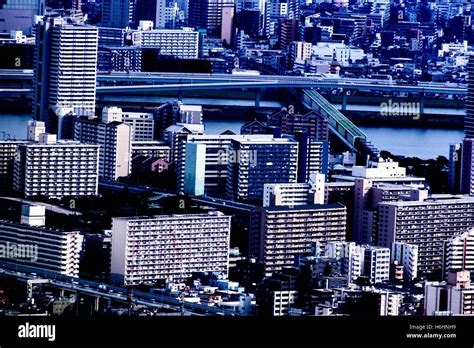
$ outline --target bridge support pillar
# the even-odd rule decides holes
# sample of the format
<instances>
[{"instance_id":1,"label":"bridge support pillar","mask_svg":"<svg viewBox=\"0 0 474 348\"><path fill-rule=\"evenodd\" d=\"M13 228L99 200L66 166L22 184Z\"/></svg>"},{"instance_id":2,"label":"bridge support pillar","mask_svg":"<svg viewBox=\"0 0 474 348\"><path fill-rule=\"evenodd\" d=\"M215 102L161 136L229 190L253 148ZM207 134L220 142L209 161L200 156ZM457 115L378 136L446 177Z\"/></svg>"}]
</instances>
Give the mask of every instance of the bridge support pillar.
<instances>
[{"instance_id":1,"label":"bridge support pillar","mask_svg":"<svg viewBox=\"0 0 474 348\"><path fill-rule=\"evenodd\" d=\"M347 107L347 97L346 92L343 92L342 99L342 111L345 111Z\"/></svg>"},{"instance_id":2,"label":"bridge support pillar","mask_svg":"<svg viewBox=\"0 0 474 348\"><path fill-rule=\"evenodd\" d=\"M261 90L259 89L255 91L255 106L256 108L260 107L261 94Z\"/></svg>"},{"instance_id":3,"label":"bridge support pillar","mask_svg":"<svg viewBox=\"0 0 474 348\"><path fill-rule=\"evenodd\" d=\"M99 312L100 299L99 297L95 297L94 300L94 310L96 313Z\"/></svg>"},{"instance_id":4,"label":"bridge support pillar","mask_svg":"<svg viewBox=\"0 0 474 348\"><path fill-rule=\"evenodd\" d=\"M420 95L420 99L419 112L420 115L424 114L425 100L425 95L423 91Z\"/></svg>"}]
</instances>

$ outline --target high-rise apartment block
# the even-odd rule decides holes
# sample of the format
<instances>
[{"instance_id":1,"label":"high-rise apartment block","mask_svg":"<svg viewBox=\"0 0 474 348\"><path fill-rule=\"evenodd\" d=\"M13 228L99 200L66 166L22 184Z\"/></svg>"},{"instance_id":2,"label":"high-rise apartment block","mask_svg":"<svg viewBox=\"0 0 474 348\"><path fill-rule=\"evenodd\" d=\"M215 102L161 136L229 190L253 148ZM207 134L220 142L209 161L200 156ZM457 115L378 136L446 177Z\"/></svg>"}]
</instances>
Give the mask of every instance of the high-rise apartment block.
<instances>
[{"instance_id":1,"label":"high-rise apartment block","mask_svg":"<svg viewBox=\"0 0 474 348\"><path fill-rule=\"evenodd\" d=\"M466 196L442 195L434 195L428 198L424 197L405 201L379 203L378 245L390 248L393 242L403 242L409 244L417 245L419 250L418 259L418 272L428 272L441 271L443 267L443 243L458 234L468 231L474 222L474 198Z\"/></svg>"},{"instance_id":2,"label":"high-rise apartment block","mask_svg":"<svg viewBox=\"0 0 474 348\"><path fill-rule=\"evenodd\" d=\"M160 55L168 55L183 59L197 59L199 55L199 32L195 31L191 28L185 28L181 29L170 29L142 30L132 32L132 40L134 45L144 48L159 48Z\"/></svg>"},{"instance_id":3,"label":"high-rise apartment block","mask_svg":"<svg viewBox=\"0 0 474 348\"><path fill-rule=\"evenodd\" d=\"M231 217L218 212L212 212L207 214L169 215L150 217L127 217L113 218L111 269L112 277L123 284L154 284L158 279L183 280L191 276L193 272L220 272L227 275L228 269L230 226Z\"/></svg>"},{"instance_id":4,"label":"high-rise apartment block","mask_svg":"<svg viewBox=\"0 0 474 348\"><path fill-rule=\"evenodd\" d=\"M95 109L97 60L98 44L98 31L96 27L75 24L72 18L46 17L36 26L36 41L37 47L36 51L34 111L34 117L38 120L45 121L48 132L57 133L59 139L63 138L65 115L94 115Z\"/></svg>"},{"instance_id":5,"label":"high-rise apartment block","mask_svg":"<svg viewBox=\"0 0 474 348\"><path fill-rule=\"evenodd\" d=\"M100 152L99 163L99 176L109 180L116 180L120 177L125 177L129 175L131 171L131 159L132 149L131 145L132 133L132 126L115 120L122 115L120 112L114 113L115 109L109 110L105 108L101 119L96 117L92 118L82 117L77 118L74 123L74 139L83 143L99 145Z\"/></svg>"},{"instance_id":6,"label":"high-rise apartment block","mask_svg":"<svg viewBox=\"0 0 474 348\"><path fill-rule=\"evenodd\" d=\"M328 141L329 131L328 119L312 111L305 114L300 114L294 113L294 110L283 108L281 111L271 114L267 117L267 125L270 127L280 127L282 134L293 135L298 132L307 133L308 137L313 140Z\"/></svg>"},{"instance_id":7,"label":"high-rise apartment block","mask_svg":"<svg viewBox=\"0 0 474 348\"><path fill-rule=\"evenodd\" d=\"M188 21L189 25L202 29L206 29L211 36L220 36L222 23L223 19L222 14L225 7L234 7L234 0L189 0L188 15Z\"/></svg>"},{"instance_id":8,"label":"high-rise apartment block","mask_svg":"<svg viewBox=\"0 0 474 348\"><path fill-rule=\"evenodd\" d=\"M7 258L3 261L12 262L24 266L33 267L74 277L78 277L79 273L79 264L83 238L79 232L75 231L66 231L48 228L43 226L34 226L26 224L7 221L0 221L0 245L5 246L16 247L16 255L12 258Z\"/></svg>"},{"instance_id":9,"label":"high-rise apartment block","mask_svg":"<svg viewBox=\"0 0 474 348\"><path fill-rule=\"evenodd\" d=\"M266 207L261 209L261 218L260 229L250 232L258 235L251 236L250 255L257 256L264 265L266 275L284 268L293 266L298 255L303 255L311 252L314 243L318 243L324 251L325 244L330 241L344 241L346 237L346 208L340 204L332 204L328 205L298 205L293 207L283 206Z\"/></svg>"},{"instance_id":10,"label":"high-rise apartment block","mask_svg":"<svg viewBox=\"0 0 474 348\"><path fill-rule=\"evenodd\" d=\"M244 139L232 140L230 147L230 152L234 155L229 164L227 187L227 197L231 199L243 200L262 199L264 184L273 183L295 183L297 180L297 169L298 143L285 138L261 139L252 139L246 138Z\"/></svg>"},{"instance_id":11,"label":"high-rise apartment block","mask_svg":"<svg viewBox=\"0 0 474 348\"><path fill-rule=\"evenodd\" d=\"M14 166L14 189L26 197L39 196L60 199L64 197L93 196L98 194L98 167L99 151L98 146L83 144L73 141L57 141L55 135L41 134L39 143L19 144Z\"/></svg>"}]
</instances>

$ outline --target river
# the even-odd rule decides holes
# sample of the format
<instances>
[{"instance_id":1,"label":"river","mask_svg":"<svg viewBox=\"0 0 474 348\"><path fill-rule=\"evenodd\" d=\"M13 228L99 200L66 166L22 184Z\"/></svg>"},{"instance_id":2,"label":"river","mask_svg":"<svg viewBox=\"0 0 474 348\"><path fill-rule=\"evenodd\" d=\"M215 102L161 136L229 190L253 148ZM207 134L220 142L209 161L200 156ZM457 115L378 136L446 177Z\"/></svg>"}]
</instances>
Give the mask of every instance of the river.
<instances>
[{"instance_id":1,"label":"river","mask_svg":"<svg viewBox=\"0 0 474 348\"><path fill-rule=\"evenodd\" d=\"M463 130L424 128L410 128L380 127L360 127L370 141L380 150L386 150L394 154L417 157L424 159L436 158L438 156L443 156L448 157L449 148L449 144L455 142L461 142L463 137ZM10 134L10 138L24 139L26 135L26 123L31 117L26 114L12 114L0 113L0 137L3 138L3 132ZM204 121L207 134L219 134L226 130L230 130L238 134L241 126L245 121L239 120L223 120L209 119Z\"/></svg>"}]
</instances>

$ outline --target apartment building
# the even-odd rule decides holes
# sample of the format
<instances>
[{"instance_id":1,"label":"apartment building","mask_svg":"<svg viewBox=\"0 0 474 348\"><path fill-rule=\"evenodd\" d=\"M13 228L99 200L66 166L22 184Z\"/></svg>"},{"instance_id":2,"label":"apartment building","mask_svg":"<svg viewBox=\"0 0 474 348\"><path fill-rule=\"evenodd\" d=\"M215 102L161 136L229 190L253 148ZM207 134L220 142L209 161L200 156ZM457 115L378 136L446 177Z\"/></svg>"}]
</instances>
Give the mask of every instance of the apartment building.
<instances>
[{"instance_id":1,"label":"apartment building","mask_svg":"<svg viewBox=\"0 0 474 348\"><path fill-rule=\"evenodd\" d=\"M199 55L199 32L195 31L191 28L184 28L182 29L167 29L143 30L132 32L132 41L134 45L144 48L160 48L160 55L171 55L177 58L184 59L197 59Z\"/></svg>"},{"instance_id":2,"label":"apartment building","mask_svg":"<svg viewBox=\"0 0 474 348\"><path fill-rule=\"evenodd\" d=\"M379 215L378 238L379 246L390 247L393 242L400 242L417 245L419 249L418 258L418 272L428 272L441 271L443 267L443 244L454 236L469 231L474 222L474 198L460 195L435 195L419 200L413 200L393 202L384 202L379 204Z\"/></svg>"},{"instance_id":3,"label":"apartment building","mask_svg":"<svg viewBox=\"0 0 474 348\"><path fill-rule=\"evenodd\" d=\"M310 176L310 180L306 183L294 183L272 184L264 184L263 203L263 207L284 205L288 206L312 204L325 204L325 175L323 174L315 173Z\"/></svg>"},{"instance_id":4,"label":"apartment building","mask_svg":"<svg viewBox=\"0 0 474 348\"><path fill-rule=\"evenodd\" d=\"M312 248L315 242L324 250L326 243L330 241L346 241L346 208L341 204L329 204L327 205L313 205L281 206L266 207L261 209L261 218L260 229L251 231L251 234L257 233L257 236L250 236L250 254L257 257L264 265L266 275L284 268L293 266L298 255L312 252Z\"/></svg>"},{"instance_id":5,"label":"apartment building","mask_svg":"<svg viewBox=\"0 0 474 348\"><path fill-rule=\"evenodd\" d=\"M254 199L261 200L263 195L264 184L275 183L297 183L297 171L298 143L286 138L260 139L255 139L245 138L245 139L233 139L230 146L230 151L234 156L229 162L228 170L227 191L227 198L239 200L250 200Z\"/></svg>"},{"instance_id":6,"label":"apartment building","mask_svg":"<svg viewBox=\"0 0 474 348\"><path fill-rule=\"evenodd\" d=\"M56 272L65 275L75 277L79 277L79 268L80 254L82 247L83 236L77 231L67 231L49 228L39 225L35 226L35 222L38 221L38 217L33 219L25 217L21 217L24 222L32 222L31 224L27 224L8 221L0 221L0 244L3 248L2 259L7 262L11 262L20 265L37 268L52 272ZM8 250L15 250L15 254L9 254ZM44 222L44 208L42 219Z\"/></svg>"},{"instance_id":7,"label":"apartment building","mask_svg":"<svg viewBox=\"0 0 474 348\"><path fill-rule=\"evenodd\" d=\"M207 214L168 215L149 217L123 217L113 218L112 239L111 273L113 279L123 284L154 284L157 280L164 279L176 281L185 279L191 276L193 272L220 272L224 275L228 273L229 244L230 232L230 217L218 212L211 212Z\"/></svg>"},{"instance_id":8,"label":"apartment building","mask_svg":"<svg viewBox=\"0 0 474 348\"><path fill-rule=\"evenodd\" d=\"M47 134L42 134L38 143L19 144L14 163L14 180L13 185L14 189L26 197L41 196L58 199L65 197L92 196L97 195L98 189L99 153L99 146L84 144L74 141L57 141L55 135Z\"/></svg>"},{"instance_id":9,"label":"apartment building","mask_svg":"<svg viewBox=\"0 0 474 348\"><path fill-rule=\"evenodd\" d=\"M105 109L102 118L92 117L80 117L75 119L74 124L74 139L83 143L99 145L99 176L105 179L112 180L116 180L120 177L126 177L130 175L131 169L131 157L132 151L131 147L132 139L132 126L116 120L117 116Z\"/></svg>"}]
</instances>

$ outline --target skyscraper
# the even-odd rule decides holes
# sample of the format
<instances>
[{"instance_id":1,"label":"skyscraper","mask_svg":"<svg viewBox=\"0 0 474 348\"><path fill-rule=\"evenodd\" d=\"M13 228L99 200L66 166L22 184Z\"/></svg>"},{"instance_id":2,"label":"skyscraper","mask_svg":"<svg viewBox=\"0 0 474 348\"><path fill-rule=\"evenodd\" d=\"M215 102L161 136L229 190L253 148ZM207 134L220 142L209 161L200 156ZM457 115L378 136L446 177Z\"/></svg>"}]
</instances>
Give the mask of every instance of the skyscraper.
<instances>
[{"instance_id":1,"label":"skyscraper","mask_svg":"<svg viewBox=\"0 0 474 348\"><path fill-rule=\"evenodd\" d=\"M134 12L135 8L134 5L135 1L131 0L102 0L101 3L102 14L101 21L101 25L105 27L121 28L125 28L131 26L134 18Z\"/></svg>"},{"instance_id":2,"label":"skyscraper","mask_svg":"<svg viewBox=\"0 0 474 348\"><path fill-rule=\"evenodd\" d=\"M223 7L234 7L234 0L189 0L189 4L188 21L190 26L194 26L203 29L207 29L210 35L220 36L221 30Z\"/></svg>"},{"instance_id":3,"label":"skyscraper","mask_svg":"<svg viewBox=\"0 0 474 348\"><path fill-rule=\"evenodd\" d=\"M63 138L64 116L69 115L93 115L95 110L97 57L98 45L98 28L78 24L72 18L48 17L37 25L36 32L36 40L35 93L33 111L34 119L45 121L47 131L51 133L57 132L59 138Z\"/></svg>"},{"instance_id":4,"label":"skyscraper","mask_svg":"<svg viewBox=\"0 0 474 348\"><path fill-rule=\"evenodd\" d=\"M469 62L467 66L468 76L468 93L466 101L466 117L464 118L464 122L465 138L474 138L474 54L469 55Z\"/></svg>"}]
</instances>

